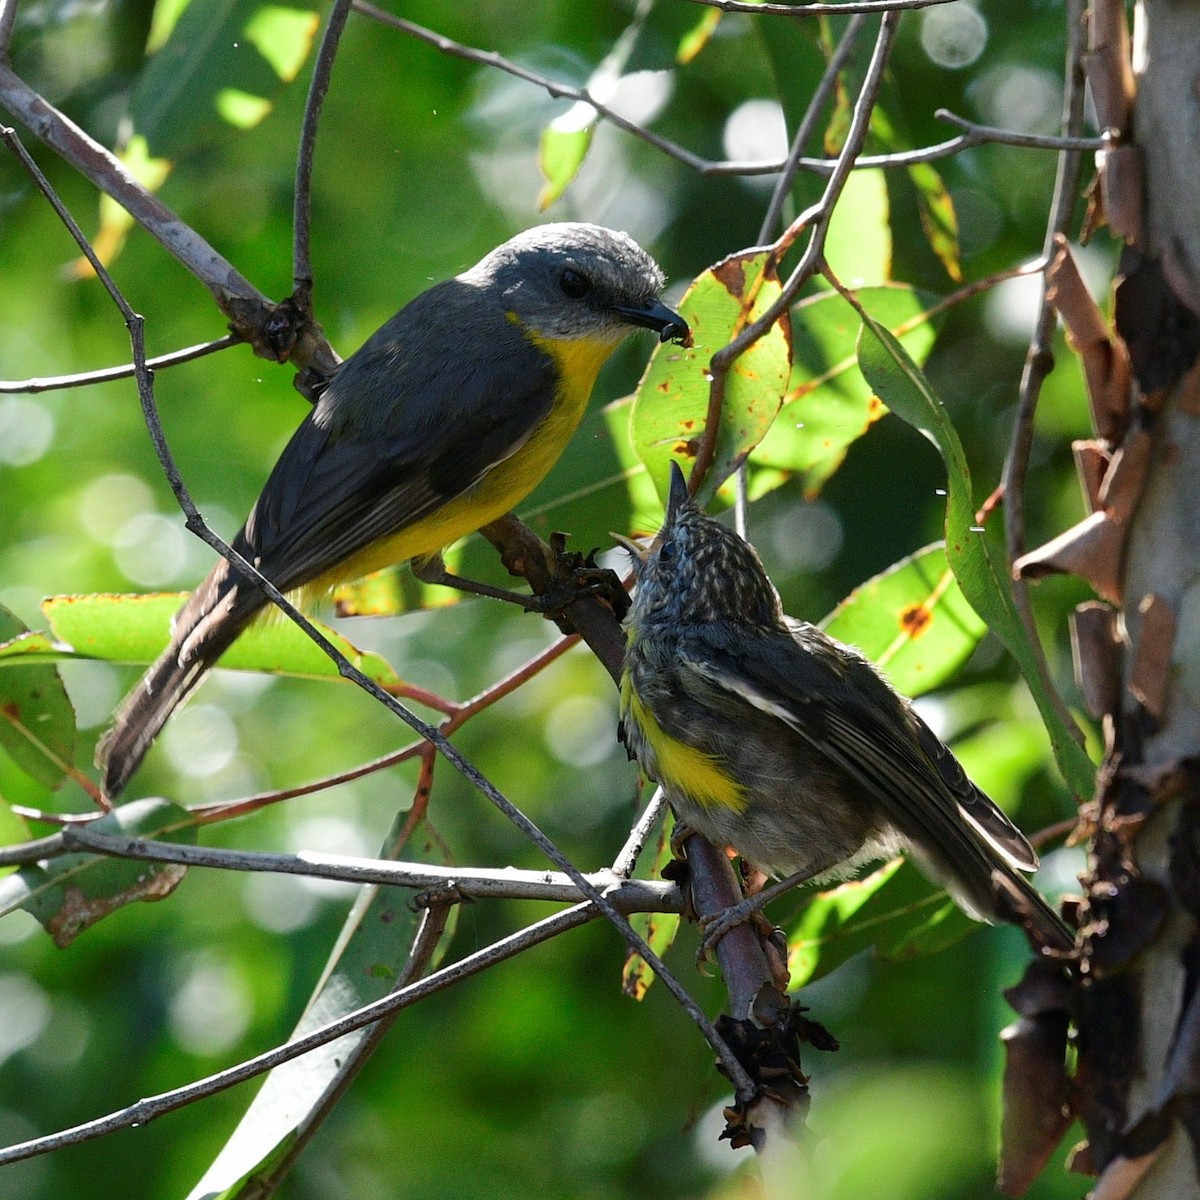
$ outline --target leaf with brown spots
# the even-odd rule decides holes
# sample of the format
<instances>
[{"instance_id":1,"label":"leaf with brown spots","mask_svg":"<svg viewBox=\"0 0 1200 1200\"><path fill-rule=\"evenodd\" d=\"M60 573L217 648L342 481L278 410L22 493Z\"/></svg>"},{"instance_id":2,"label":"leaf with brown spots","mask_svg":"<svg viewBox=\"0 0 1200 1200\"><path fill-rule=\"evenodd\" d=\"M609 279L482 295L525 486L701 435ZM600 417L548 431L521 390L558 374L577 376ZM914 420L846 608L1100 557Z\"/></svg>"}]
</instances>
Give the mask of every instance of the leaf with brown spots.
<instances>
[{"instance_id":1,"label":"leaf with brown spots","mask_svg":"<svg viewBox=\"0 0 1200 1200\"><path fill-rule=\"evenodd\" d=\"M957 671L973 651L987 627L965 599L947 563L944 544L937 542L903 559L854 590L821 625L832 636L855 645L886 670L893 683L908 696L918 695L942 684Z\"/></svg>"},{"instance_id":2,"label":"leaf with brown spots","mask_svg":"<svg viewBox=\"0 0 1200 1200\"><path fill-rule=\"evenodd\" d=\"M677 309L691 326L694 345L682 348L669 343L658 346L639 387L631 419L632 438L638 455L654 481L660 498L665 498L670 459L681 459L688 470L705 430L709 400L709 364L711 357L780 297L780 285L773 270L768 270L766 253L734 255L701 274L682 297ZM713 463L701 489L700 500L705 503L723 480L741 465L771 427L783 401L791 366L791 326L785 317L735 361L728 375Z\"/></svg>"}]
</instances>

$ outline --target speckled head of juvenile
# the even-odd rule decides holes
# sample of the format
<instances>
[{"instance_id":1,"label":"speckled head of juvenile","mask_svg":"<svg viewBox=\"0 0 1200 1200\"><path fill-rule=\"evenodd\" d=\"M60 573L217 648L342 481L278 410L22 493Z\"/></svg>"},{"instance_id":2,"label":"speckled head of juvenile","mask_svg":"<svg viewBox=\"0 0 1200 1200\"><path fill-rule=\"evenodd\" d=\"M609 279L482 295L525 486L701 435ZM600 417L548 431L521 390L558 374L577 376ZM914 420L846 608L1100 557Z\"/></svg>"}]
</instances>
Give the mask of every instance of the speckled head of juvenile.
<instances>
[{"instance_id":1,"label":"speckled head of juvenile","mask_svg":"<svg viewBox=\"0 0 1200 1200\"><path fill-rule=\"evenodd\" d=\"M461 282L479 287L494 295L513 319L538 337L554 341L583 340L616 344L629 334L632 325L657 331L661 341L686 341L690 333L686 322L659 299L665 279L655 260L626 234L591 224L570 222L540 225L511 238L458 278Z\"/></svg>"},{"instance_id":2,"label":"speckled head of juvenile","mask_svg":"<svg viewBox=\"0 0 1200 1200\"><path fill-rule=\"evenodd\" d=\"M672 461L668 504L663 524L648 546L618 535L613 537L632 554L636 586L630 622L638 631L656 625L732 622L736 626L775 629L783 622L780 601L755 550L744 539L703 513L690 496L680 466Z\"/></svg>"}]
</instances>

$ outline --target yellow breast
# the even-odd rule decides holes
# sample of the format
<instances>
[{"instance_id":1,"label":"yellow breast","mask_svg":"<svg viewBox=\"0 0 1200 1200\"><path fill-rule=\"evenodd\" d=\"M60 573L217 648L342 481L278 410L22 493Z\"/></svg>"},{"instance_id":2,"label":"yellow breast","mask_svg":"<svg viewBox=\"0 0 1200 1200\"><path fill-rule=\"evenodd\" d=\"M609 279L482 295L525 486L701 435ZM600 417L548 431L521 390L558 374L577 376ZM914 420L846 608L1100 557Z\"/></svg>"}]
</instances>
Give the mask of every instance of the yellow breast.
<instances>
[{"instance_id":1,"label":"yellow breast","mask_svg":"<svg viewBox=\"0 0 1200 1200\"><path fill-rule=\"evenodd\" d=\"M529 494L549 472L580 423L601 366L611 354L617 342L580 339L557 342L531 335L529 339L552 356L558 366L559 386L549 413L517 451L488 470L475 485L417 522L371 544L353 558L339 564L314 585L314 590L329 588L396 564L437 554L444 547L504 515Z\"/></svg>"}]
</instances>

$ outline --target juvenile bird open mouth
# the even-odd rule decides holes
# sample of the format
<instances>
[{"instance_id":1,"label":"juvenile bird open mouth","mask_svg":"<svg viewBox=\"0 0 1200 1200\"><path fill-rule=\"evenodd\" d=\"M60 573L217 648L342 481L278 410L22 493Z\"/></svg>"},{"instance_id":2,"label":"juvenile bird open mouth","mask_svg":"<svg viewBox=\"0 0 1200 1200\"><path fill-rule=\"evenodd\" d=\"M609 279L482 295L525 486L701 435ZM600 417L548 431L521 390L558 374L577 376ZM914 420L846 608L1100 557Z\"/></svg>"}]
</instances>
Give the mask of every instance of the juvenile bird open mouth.
<instances>
[{"instance_id":1,"label":"juvenile bird open mouth","mask_svg":"<svg viewBox=\"0 0 1200 1200\"><path fill-rule=\"evenodd\" d=\"M634 539L610 530L609 536L621 547L629 552L638 561L645 560L649 547Z\"/></svg>"}]
</instances>

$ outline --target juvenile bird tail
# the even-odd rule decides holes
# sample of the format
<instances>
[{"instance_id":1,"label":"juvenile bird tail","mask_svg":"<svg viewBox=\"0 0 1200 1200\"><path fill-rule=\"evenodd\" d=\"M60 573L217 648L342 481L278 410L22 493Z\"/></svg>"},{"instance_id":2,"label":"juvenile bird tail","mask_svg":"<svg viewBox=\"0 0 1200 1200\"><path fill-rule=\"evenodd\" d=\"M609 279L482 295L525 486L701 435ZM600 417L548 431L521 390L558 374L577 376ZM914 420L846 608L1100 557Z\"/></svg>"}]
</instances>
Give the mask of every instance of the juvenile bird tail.
<instances>
[{"instance_id":1,"label":"juvenile bird tail","mask_svg":"<svg viewBox=\"0 0 1200 1200\"><path fill-rule=\"evenodd\" d=\"M1040 947L1068 952L1074 947L1075 937L1066 924L1024 876L1014 870L997 868L992 873L992 883L996 898L996 915L1004 921L1024 927Z\"/></svg>"}]
</instances>

